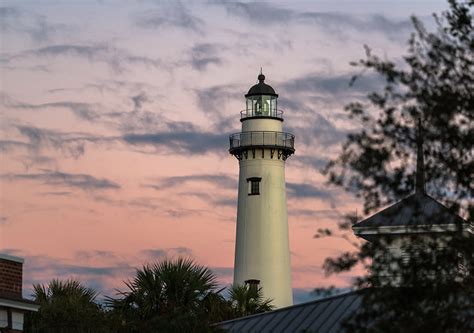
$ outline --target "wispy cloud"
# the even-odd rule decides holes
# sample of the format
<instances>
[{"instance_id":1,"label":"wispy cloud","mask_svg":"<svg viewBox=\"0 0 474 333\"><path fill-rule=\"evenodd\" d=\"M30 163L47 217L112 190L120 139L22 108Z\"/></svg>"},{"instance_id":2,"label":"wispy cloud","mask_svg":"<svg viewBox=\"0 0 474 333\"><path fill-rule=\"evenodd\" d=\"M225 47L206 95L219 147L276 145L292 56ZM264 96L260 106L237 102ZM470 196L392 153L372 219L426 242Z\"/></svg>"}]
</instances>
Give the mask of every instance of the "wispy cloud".
<instances>
[{"instance_id":1,"label":"wispy cloud","mask_svg":"<svg viewBox=\"0 0 474 333\"><path fill-rule=\"evenodd\" d=\"M30 148L30 145L27 143L19 141L11 140L0 140L0 151L5 153L14 151L18 149L26 149Z\"/></svg>"},{"instance_id":2,"label":"wispy cloud","mask_svg":"<svg viewBox=\"0 0 474 333\"><path fill-rule=\"evenodd\" d=\"M226 11L228 15L234 16L250 22L253 24L265 26L272 25L277 25L286 26L292 24L296 24L313 25L326 32L331 34L330 38L345 38L350 32L377 33L381 33L392 38L406 38L406 34L412 27L409 20L405 19L402 20L392 19L380 14L367 15L360 15L348 14L340 12L318 12L312 11L302 12L297 10L286 8L278 4L262 2L217 1L212 4L222 6Z\"/></svg>"},{"instance_id":3,"label":"wispy cloud","mask_svg":"<svg viewBox=\"0 0 474 333\"><path fill-rule=\"evenodd\" d=\"M162 259L166 257L189 257L193 256L193 252L189 247L180 247L166 248L162 248L144 249L139 253L144 256L149 260L155 260Z\"/></svg>"},{"instance_id":4,"label":"wispy cloud","mask_svg":"<svg viewBox=\"0 0 474 333\"><path fill-rule=\"evenodd\" d=\"M233 177L223 174L195 174L197 175L179 176L169 177L161 179L156 183L144 185L144 186L160 190L172 187L182 186L189 182L204 182L222 188L234 189L237 185L237 180Z\"/></svg>"},{"instance_id":5,"label":"wispy cloud","mask_svg":"<svg viewBox=\"0 0 474 333\"><path fill-rule=\"evenodd\" d=\"M292 10L286 9L279 6L263 2L247 2L225 1L219 1L213 3L223 6L229 15L237 16L252 22L253 23L264 25L277 23L278 24L285 24L295 16L295 12Z\"/></svg>"},{"instance_id":6,"label":"wispy cloud","mask_svg":"<svg viewBox=\"0 0 474 333\"><path fill-rule=\"evenodd\" d=\"M65 24L58 24L49 22L46 16L33 13L17 7L0 7L0 30L3 34L8 33L17 33L22 35L26 35L32 40L38 42L42 42L50 40L55 34L71 31L71 27Z\"/></svg>"},{"instance_id":7,"label":"wispy cloud","mask_svg":"<svg viewBox=\"0 0 474 333\"><path fill-rule=\"evenodd\" d=\"M28 296L28 291L32 294L32 284L48 284L53 278L60 279L75 279L92 288L104 295L113 296L115 293L114 287L119 287L120 281L125 280L134 275L135 267L127 260L119 257L112 252L106 251L78 251L74 259L67 259L45 255L31 255L23 251L15 249L3 249L2 251L9 254L25 258L24 273L24 287ZM101 257L102 263L93 262L96 256L101 256L101 252L109 254Z\"/></svg>"},{"instance_id":8,"label":"wispy cloud","mask_svg":"<svg viewBox=\"0 0 474 333\"><path fill-rule=\"evenodd\" d=\"M336 221L342 217L341 213L336 210L318 210L306 209L290 208L292 209L288 209L288 213L290 216L299 217L313 218L318 219L324 219Z\"/></svg>"},{"instance_id":9,"label":"wispy cloud","mask_svg":"<svg viewBox=\"0 0 474 333\"><path fill-rule=\"evenodd\" d=\"M230 197L222 198L222 196L219 196L219 198L214 199L213 202L216 206L221 207L233 207L233 208L237 207L237 198L235 197Z\"/></svg>"},{"instance_id":10,"label":"wispy cloud","mask_svg":"<svg viewBox=\"0 0 474 333\"><path fill-rule=\"evenodd\" d=\"M296 155L293 161L301 166L309 167L318 171L323 169L327 164L329 160L329 158L323 158L319 156L305 155Z\"/></svg>"},{"instance_id":11,"label":"wispy cloud","mask_svg":"<svg viewBox=\"0 0 474 333\"><path fill-rule=\"evenodd\" d=\"M149 101L149 98L147 94L143 92L142 92L137 95L131 97L132 103L133 101L134 111L136 112L140 111L144 103Z\"/></svg>"},{"instance_id":12,"label":"wispy cloud","mask_svg":"<svg viewBox=\"0 0 474 333\"><path fill-rule=\"evenodd\" d=\"M101 192L100 194L96 194L92 197L95 202L99 202L111 206L123 208L125 207L130 208L130 212L135 212L152 214L156 218L157 215L170 217L176 219L191 216L197 217L202 215L204 211L197 209L192 209L185 205L183 206L179 204L179 201L170 201L166 199L153 197L141 197L129 199L128 200L122 199L117 200L108 196Z\"/></svg>"},{"instance_id":13,"label":"wispy cloud","mask_svg":"<svg viewBox=\"0 0 474 333\"><path fill-rule=\"evenodd\" d=\"M347 135L346 131L336 126L324 116L317 113L313 113L311 119L306 124L289 127L289 132L297 134L298 145L302 143L307 146L314 146L327 148L341 143Z\"/></svg>"},{"instance_id":14,"label":"wispy cloud","mask_svg":"<svg viewBox=\"0 0 474 333\"><path fill-rule=\"evenodd\" d=\"M402 32L406 32L413 27L408 19L398 20L390 19L380 14L359 16L335 12L305 12L298 14L297 19L299 21L308 24L313 24L333 33L344 34L350 31L383 33L392 37L399 36Z\"/></svg>"},{"instance_id":15,"label":"wispy cloud","mask_svg":"<svg viewBox=\"0 0 474 333\"><path fill-rule=\"evenodd\" d=\"M299 94L303 93L322 94L341 95L355 92L364 94L370 91L377 90L381 85L382 82L379 76L373 75L364 75L351 86L350 83L352 78L355 73L341 74L337 75L320 73L309 73L309 74L291 79L283 83L282 88L286 93L293 94L297 93Z\"/></svg>"},{"instance_id":16,"label":"wispy cloud","mask_svg":"<svg viewBox=\"0 0 474 333\"><path fill-rule=\"evenodd\" d=\"M219 85L199 89L195 89L195 91L199 108L203 113L207 115L212 124L213 128L220 131L236 131L238 124L235 113L228 114L230 113L223 112L230 103L234 101L243 101L243 96L242 87L238 87L233 85Z\"/></svg>"},{"instance_id":17,"label":"wispy cloud","mask_svg":"<svg viewBox=\"0 0 474 333\"><path fill-rule=\"evenodd\" d=\"M17 128L21 135L27 138L28 142L28 148L36 152L48 148L53 148L61 151L66 156L77 158L85 153L85 141L97 141L92 137L84 134L74 133L66 133L38 128L29 126L18 126Z\"/></svg>"},{"instance_id":18,"label":"wispy cloud","mask_svg":"<svg viewBox=\"0 0 474 333\"><path fill-rule=\"evenodd\" d=\"M167 3L161 3L159 9L151 10L137 14L133 22L139 27L146 29L155 29L178 28L192 32L202 33L204 26L204 21L191 13L190 9L179 2L171 2Z\"/></svg>"},{"instance_id":19,"label":"wispy cloud","mask_svg":"<svg viewBox=\"0 0 474 333\"><path fill-rule=\"evenodd\" d=\"M80 250L75 252L75 258L79 261L91 260L92 259L96 260L96 259L109 261L111 260L115 260L118 258L116 254L115 253L111 251L99 250Z\"/></svg>"},{"instance_id":20,"label":"wispy cloud","mask_svg":"<svg viewBox=\"0 0 474 333\"><path fill-rule=\"evenodd\" d=\"M2 104L9 108L38 110L61 109L68 110L81 119L95 124L100 123L124 134L109 137L85 133L67 133L51 130L37 128L32 126L16 125L20 133L29 140L28 144L13 140L6 140L0 141L0 149L9 150L16 148L29 148L36 149L48 146L59 149L73 157L81 156L84 152L86 142L97 144L102 143L112 144L119 142L126 143L135 151L145 153L152 153L158 151L181 154L185 153L198 154L221 151L224 155L227 149L226 144L228 140L227 134L223 134L222 130L214 132L205 131L189 121L177 121L169 120L159 113L139 110L135 111L125 111L107 112L101 104L95 104L71 102L67 101L37 104L33 104L16 101L3 93ZM135 108L141 107L144 102L148 100L148 95L141 94L132 97Z\"/></svg>"},{"instance_id":21,"label":"wispy cloud","mask_svg":"<svg viewBox=\"0 0 474 333\"><path fill-rule=\"evenodd\" d=\"M6 153L12 158L19 160L27 169L32 166L38 167L40 165L54 169L58 167L57 161L61 157L78 159L86 153L86 146L89 144L97 145L102 144L109 146L119 140L112 138L108 138L87 133L75 132L64 132L55 130L39 128L27 125L5 122L10 130L12 129L17 131L3 131L2 136L22 136L16 140L0 140L0 151Z\"/></svg>"},{"instance_id":22,"label":"wispy cloud","mask_svg":"<svg viewBox=\"0 0 474 333\"><path fill-rule=\"evenodd\" d=\"M9 127L17 130L23 141L15 140L0 140L0 151L13 154L19 151L27 154L24 156L25 162L32 162L39 163L50 162L58 156L53 154L53 152L58 152L64 157L77 159L85 153L86 149L86 144L112 144L117 139L99 136L87 133L75 132L65 132L41 128L19 124L9 124Z\"/></svg>"},{"instance_id":23,"label":"wispy cloud","mask_svg":"<svg viewBox=\"0 0 474 333\"><path fill-rule=\"evenodd\" d=\"M108 44L85 45L77 44L57 44L35 49L26 50L18 53L8 54L3 54L0 58L0 63L9 64L22 60L35 58L68 57L74 57L91 62L105 63L108 67L117 72L122 72L127 69L127 66L134 65L141 65L147 67L157 68L163 65L160 59L134 55L127 51Z\"/></svg>"},{"instance_id":24,"label":"wispy cloud","mask_svg":"<svg viewBox=\"0 0 474 333\"><path fill-rule=\"evenodd\" d=\"M73 193L72 192L64 191L55 191L53 192L44 192L40 193L41 195L50 196L69 196Z\"/></svg>"},{"instance_id":25,"label":"wispy cloud","mask_svg":"<svg viewBox=\"0 0 474 333\"><path fill-rule=\"evenodd\" d=\"M326 188L320 188L309 184L303 183L297 183L287 182L286 186L290 198L315 198L323 200L332 200L333 196L331 192Z\"/></svg>"},{"instance_id":26,"label":"wispy cloud","mask_svg":"<svg viewBox=\"0 0 474 333\"><path fill-rule=\"evenodd\" d=\"M192 47L191 52L191 64L194 69L201 71L205 70L210 64L219 65L222 63L222 59L217 55L218 49L224 46L217 44L206 43L201 44L197 44Z\"/></svg>"},{"instance_id":27,"label":"wispy cloud","mask_svg":"<svg viewBox=\"0 0 474 333\"><path fill-rule=\"evenodd\" d=\"M0 93L0 101L3 106L9 109L43 110L48 109L64 109L68 110L80 119L90 121L95 120L101 115L99 110L103 107L99 104L65 101L34 104L18 101L12 98L5 93Z\"/></svg>"},{"instance_id":28,"label":"wispy cloud","mask_svg":"<svg viewBox=\"0 0 474 333\"><path fill-rule=\"evenodd\" d=\"M130 145L137 147L143 147L142 152L147 152L146 148L152 148L152 152L158 150L167 152L171 152L174 154L181 154L185 153L192 154L200 154L212 152L220 152L224 153L227 150L225 144L228 139L227 135L200 131L196 129L197 130L170 132L135 134L127 134L122 137L123 141Z\"/></svg>"},{"instance_id":29,"label":"wispy cloud","mask_svg":"<svg viewBox=\"0 0 474 333\"><path fill-rule=\"evenodd\" d=\"M9 223L9 218L5 216L0 216L0 225L5 225Z\"/></svg>"},{"instance_id":30,"label":"wispy cloud","mask_svg":"<svg viewBox=\"0 0 474 333\"><path fill-rule=\"evenodd\" d=\"M4 174L0 175L2 179L10 181L33 181L52 186L75 188L80 189L85 191L119 189L122 187L118 184L105 178L98 178L85 174L74 174L55 171L50 171L46 170L41 173L21 174Z\"/></svg>"},{"instance_id":31,"label":"wispy cloud","mask_svg":"<svg viewBox=\"0 0 474 333\"><path fill-rule=\"evenodd\" d=\"M151 197L142 197L127 199L129 200L119 199L120 200L110 198L103 193L95 195L93 196L94 201L103 203L110 206L118 207L122 208L128 206L128 207L136 209L140 211L154 212L159 209L163 212L166 212L166 210L157 198Z\"/></svg>"}]
</instances>

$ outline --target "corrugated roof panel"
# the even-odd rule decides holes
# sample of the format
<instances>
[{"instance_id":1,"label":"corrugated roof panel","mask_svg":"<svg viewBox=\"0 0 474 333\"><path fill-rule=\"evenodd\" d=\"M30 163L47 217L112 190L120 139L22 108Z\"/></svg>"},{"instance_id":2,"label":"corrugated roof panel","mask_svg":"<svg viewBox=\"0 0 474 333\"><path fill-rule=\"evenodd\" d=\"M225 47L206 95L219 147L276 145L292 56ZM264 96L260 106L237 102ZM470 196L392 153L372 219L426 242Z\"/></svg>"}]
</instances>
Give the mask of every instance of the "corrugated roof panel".
<instances>
[{"instance_id":1,"label":"corrugated roof panel","mask_svg":"<svg viewBox=\"0 0 474 333\"><path fill-rule=\"evenodd\" d=\"M312 332L319 332L319 328L326 322L327 318L329 318L334 311L337 311L338 308L342 303L345 299L345 297L343 297L339 298L330 299L326 302L326 305L322 313L309 324L306 328Z\"/></svg>"},{"instance_id":2,"label":"corrugated roof panel","mask_svg":"<svg viewBox=\"0 0 474 333\"><path fill-rule=\"evenodd\" d=\"M313 312L314 311L318 308L319 304L320 303L314 303L312 304L308 304L303 307L302 306L303 310L298 317L294 319L294 321L289 323L285 328L285 332L290 332L288 333L296 332L302 329L302 325L305 319L306 319L310 316L312 316Z\"/></svg>"},{"instance_id":3,"label":"corrugated roof panel","mask_svg":"<svg viewBox=\"0 0 474 333\"><path fill-rule=\"evenodd\" d=\"M288 309L287 312L287 316L285 316L284 321L280 322L278 326L276 327L275 328L274 332L285 332L285 327L290 323L294 321L304 309L304 307L299 306L295 306L293 307Z\"/></svg>"},{"instance_id":4,"label":"corrugated roof panel","mask_svg":"<svg viewBox=\"0 0 474 333\"><path fill-rule=\"evenodd\" d=\"M217 324L217 326L228 332L243 333L256 332L260 333L275 332L300 333L304 331L309 332L325 333L334 332L345 332L341 325L347 317L348 320L355 314L360 307L364 294L359 291L355 291L347 294L336 296L321 300L314 301L257 315L240 318ZM474 321L471 325L474 327Z\"/></svg>"},{"instance_id":5,"label":"corrugated roof panel","mask_svg":"<svg viewBox=\"0 0 474 333\"><path fill-rule=\"evenodd\" d=\"M269 314L262 316L261 317L259 321L255 326L253 329L256 331L254 332L262 332L266 326L270 323L273 318L279 314L275 312L273 316Z\"/></svg>"},{"instance_id":6,"label":"corrugated roof panel","mask_svg":"<svg viewBox=\"0 0 474 333\"><path fill-rule=\"evenodd\" d=\"M331 329L327 332L341 332L341 327L342 321L347 319L354 315L354 314L361 305L362 300L363 296L359 294L353 296L355 296L354 302L352 302L345 312L345 316L339 320L340 321L334 323L334 326L330 328Z\"/></svg>"},{"instance_id":7,"label":"corrugated roof panel","mask_svg":"<svg viewBox=\"0 0 474 333\"><path fill-rule=\"evenodd\" d=\"M247 319L238 320L233 322L232 331L235 332L250 332L250 329L260 320L261 316L257 316L253 317L242 317Z\"/></svg>"},{"instance_id":8,"label":"corrugated roof panel","mask_svg":"<svg viewBox=\"0 0 474 333\"><path fill-rule=\"evenodd\" d=\"M280 311L280 312L279 316L277 316L264 328L266 329L262 331L262 333L269 332L274 332L274 329L278 328L281 322L282 324L287 317L290 312L290 311L284 310L286 311Z\"/></svg>"},{"instance_id":9,"label":"corrugated roof panel","mask_svg":"<svg viewBox=\"0 0 474 333\"><path fill-rule=\"evenodd\" d=\"M224 322L220 324L221 328L230 332L246 333L251 332L265 333L270 332L274 333L279 332L293 333L305 330L312 332L318 332L337 331L340 327L339 322L359 307L361 295L357 292L350 293L336 296L325 299L310 302L257 315L253 315Z\"/></svg>"},{"instance_id":10,"label":"corrugated roof panel","mask_svg":"<svg viewBox=\"0 0 474 333\"><path fill-rule=\"evenodd\" d=\"M267 332L268 330L267 326L272 323L275 319L278 320L281 311L274 311L270 312L257 316L253 317L251 322L252 326L246 324L251 321L245 317L238 321L242 321L247 323L239 326L242 330L238 332Z\"/></svg>"},{"instance_id":11,"label":"corrugated roof panel","mask_svg":"<svg viewBox=\"0 0 474 333\"><path fill-rule=\"evenodd\" d=\"M250 319L243 323L243 325L240 325L239 332L254 332L254 327L260 322L263 317L259 316L258 316Z\"/></svg>"},{"instance_id":12,"label":"corrugated roof panel","mask_svg":"<svg viewBox=\"0 0 474 333\"><path fill-rule=\"evenodd\" d=\"M323 325L318 330L318 331L323 332L327 332L334 326L339 326L340 322L348 315L347 311L350 307L352 303L356 300L357 296L355 295L349 295L346 297L342 298L342 302L336 309L327 319Z\"/></svg>"},{"instance_id":13,"label":"corrugated roof panel","mask_svg":"<svg viewBox=\"0 0 474 333\"><path fill-rule=\"evenodd\" d=\"M326 302L323 302L319 303L317 308L311 314L311 315L304 319L297 328L298 331L308 329L312 322L319 318L327 307L327 303Z\"/></svg>"}]
</instances>

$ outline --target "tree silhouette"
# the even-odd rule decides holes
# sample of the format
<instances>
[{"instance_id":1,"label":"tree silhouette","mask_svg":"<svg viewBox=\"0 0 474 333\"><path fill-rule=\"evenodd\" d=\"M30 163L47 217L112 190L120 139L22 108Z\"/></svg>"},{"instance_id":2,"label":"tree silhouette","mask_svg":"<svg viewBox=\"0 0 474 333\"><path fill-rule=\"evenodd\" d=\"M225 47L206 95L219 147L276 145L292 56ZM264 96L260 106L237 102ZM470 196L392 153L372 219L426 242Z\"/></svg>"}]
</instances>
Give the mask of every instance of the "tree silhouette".
<instances>
[{"instance_id":1,"label":"tree silhouette","mask_svg":"<svg viewBox=\"0 0 474 333\"><path fill-rule=\"evenodd\" d=\"M234 285L230 288L229 293L229 300L232 314L234 318L270 311L274 308L271 304L271 299L265 299L263 295L263 291L261 287L245 284L247 285Z\"/></svg>"},{"instance_id":2,"label":"tree silhouette","mask_svg":"<svg viewBox=\"0 0 474 333\"><path fill-rule=\"evenodd\" d=\"M340 155L329 163L325 170L331 182L344 187L363 199L365 213L370 213L382 206L400 199L412 193L414 189L415 170L412 163L416 152L417 120L422 119L425 147L425 170L429 193L457 211L461 206L468 216L472 216L472 200L474 189L472 182L474 169L473 149L474 135L474 44L472 14L473 1L458 3L450 0L450 9L440 17L435 15L437 30L433 33L427 32L419 20L412 17L415 31L409 41L408 53L404 58L403 66L378 57L366 46L367 58L352 64L364 70L373 70L385 80L383 90L369 93L365 102L358 101L345 106L349 116L362 124L361 131L349 135Z\"/></svg>"},{"instance_id":3,"label":"tree silhouette","mask_svg":"<svg viewBox=\"0 0 474 333\"><path fill-rule=\"evenodd\" d=\"M96 302L97 292L90 288L83 286L80 282L73 280L68 280L62 281L54 279L46 285L35 284L33 296L34 300L40 304L40 308L38 312L28 313L25 320L25 332L31 332L35 333L44 332L58 333L75 332L106 332L103 313L100 307Z\"/></svg>"},{"instance_id":4,"label":"tree silhouette","mask_svg":"<svg viewBox=\"0 0 474 333\"><path fill-rule=\"evenodd\" d=\"M209 268L197 264L189 259L178 258L173 260L166 259L137 269L135 277L130 281L126 283L127 290L119 292L119 298L108 298L107 302L111 310L109 315L113 324L112 330L119 332L207 332L219 331L219 328L211 324L245 315L271 310L270 300L263 300L261 289L253 290L246 286L233 286L230 290L228 300L221 294L225 287L217 291L217 279Z\"/></svg>"},{"instance_id":5,"label":"tree silhouette","mask_svg":"<svg viewBox=\"0 0 474 333\"><path fill-rule=\"evenodd\" d=\"M208 330L212 314L206 313L205 305L210 305L206 301L216 290L217 284L216 277L207 267L201 266L188 259L179 258L175 260L165 260L137 269L135 277L130 281L126 283L127 290L119 292L120 298L108 298L108 304L114 311L123 330L127 332L154 332L158 331L169 332L200 332Z\"/></svg>"},{"instance_id":6,"label":"tree silhouette","mask_svg":"<svg viewBox=\"0 0 474 333\"><path fill-rule=\"evenodd\" d=\"M356 119L363 124L361 131L349 135L340 155L328 164L325 171L330 182L345 188L363 199L365 214L372 213L382 207L403 200L378 214L376 218L360 222L353 215L341 223L341 230L337 233L327 229L318 230L318 237L336 235L345 239L355 221L354 232L369 241L356 244L356 250L346 252L336 258L327 258L324 267L327 274L340 273L361 265L368 274L355 280L355 288L371 287L363 294L362 307L346 323L347 331L420 332L472 331L474 323L474 240L472 231L474 179L474 35L472 17L473 1L459 2L451 0L449 9L440 16L434 15L437 27L436 32L428 32L417 18L412 19L416 31L409 40L408 52L402 65L376 57L366 46L367 58L353 64L365 70L373 70L385 80L383 90L367 94L367 100L354 102L345 107L349 117ZM391 233L380 228L384 220L392 229ZM364 233L367 229L380 231L374 234ZM418 160L418 168L414 167L415 156ZM436 201L433 197L443 202L445 206ZM463 215L464 220L455 214Z\"/></svg>"}]
</instances>

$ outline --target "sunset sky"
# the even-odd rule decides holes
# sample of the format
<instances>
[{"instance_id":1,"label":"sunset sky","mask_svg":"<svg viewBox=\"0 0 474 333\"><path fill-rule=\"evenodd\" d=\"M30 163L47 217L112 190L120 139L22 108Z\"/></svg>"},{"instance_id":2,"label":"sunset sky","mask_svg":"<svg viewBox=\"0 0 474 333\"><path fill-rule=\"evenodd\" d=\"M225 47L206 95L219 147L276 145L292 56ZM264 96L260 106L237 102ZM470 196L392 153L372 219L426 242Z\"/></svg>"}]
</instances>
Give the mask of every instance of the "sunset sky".
<instances>
[{"instance_id":1,"label":"sunset sky","mask_svg":"<svg viewBox=\"0 0 474 333\"><path fill-rule=\"evenodd\" d=\"M24 296L29 296L32 283L42 283L54 278L74 277L110 296L144 263L167 257L187 256L214 269L222 285L231 284L234 258L238 162L228 151L228 135L240 131L240 112L245 106L244 95L255 82L262 66L267 81L279 94L279 108L284 109L284 130L296 135L296 154L287 160L286 172L293 285L296 303L306 300L312 288L333 285L344 287L350 285L350 275L325 277L321 267L324 257L336 255L349 247L344 239L313 239L317 228L335 227L342 215L361 211L361 202L341 189L328 186L320 171L327 161L338 153L346 134L359 127L345 116L344 105L381 86L381 81L368 71L354 86L348 87L351 76L361 72L348 63L364 57L364 43L378 55L401 62L412 27L409 18L413 13L430 27L434 26L431 14L448 8L444 1L279 1L260 3L212 1L207 2L147 1L0 1L1 52L0 57L0 252L25 258Z\"/></svg>"}]
</instances>

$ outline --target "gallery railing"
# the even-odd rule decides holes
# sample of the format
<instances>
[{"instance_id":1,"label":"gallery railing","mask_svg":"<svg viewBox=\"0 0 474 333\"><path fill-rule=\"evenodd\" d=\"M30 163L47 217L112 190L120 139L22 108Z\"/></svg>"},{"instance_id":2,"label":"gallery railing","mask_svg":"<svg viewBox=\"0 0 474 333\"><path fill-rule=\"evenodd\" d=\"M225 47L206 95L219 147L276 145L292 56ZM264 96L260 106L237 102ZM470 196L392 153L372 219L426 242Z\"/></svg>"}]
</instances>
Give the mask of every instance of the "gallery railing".
<instances>
[{"instance_id":1,"label":"gallery railing","mask_svg":"<svg viewBox=\"0 0 474 333\"><path fill-rule=\"evenodd\" d=\"M247 110L243 110L240 112L241 116L241 119L250 118L261 117L265 117L283 119L283 111L281 110L276 109L262 110L253 110L249 109Z\"/></svg>"},{"instance_id":2,"label":"gallery railing","mask_svg":"<svg viewBox=\"0 0 474 333\"><path fill-rule=\"evenodd\" d=\"M285 132L265 131L251 131L249 132L241 132L230 135L230 147L229 152L233 154L240 153L242 150L254 148L270 148L284 150L286 154L290 154L294 153L294 135Z\"/></svg>"}]
</instances>

